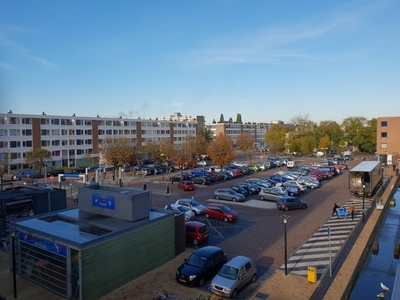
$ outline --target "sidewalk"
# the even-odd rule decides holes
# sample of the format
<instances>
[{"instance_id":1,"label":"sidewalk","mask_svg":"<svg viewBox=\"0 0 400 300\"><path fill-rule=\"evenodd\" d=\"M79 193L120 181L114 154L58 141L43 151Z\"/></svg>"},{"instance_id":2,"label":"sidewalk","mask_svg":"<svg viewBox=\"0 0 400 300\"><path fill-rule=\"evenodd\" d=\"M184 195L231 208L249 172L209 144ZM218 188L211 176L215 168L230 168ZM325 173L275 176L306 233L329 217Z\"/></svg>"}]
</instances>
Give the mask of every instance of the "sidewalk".
<instances>
[{"instance_id":1,"label":"sidewalk","mask_svg":"<svg viewBox=\"0 0 400 300\"><path fill-rule=\"evenodd\" d=\"M392 194L392 188L396 185L397 177L393 177L390 181L381 198L385 208L384 210L376 210L373 205L372 211L364 226L359 223L360 234L347 241L344 248L348 248L348 253L339 253L333 261L333 268L338 267L337 271L333 273L333 277L329 277L329 272L327 269L323 276L315 283L309 283L307 277L288 273L286 277L284 272L280 270L275 271L266 281L249 299L252 300L262 299L275 300L298 299L323 299L329 300L346 299L348 292L355 283L362 266L365 259L365 253L368 253L374 236L377 230L377 225L384 217L389 204L390 195ZM346 249L341 250L346 251Z\"/></svg>"}]
</instances>

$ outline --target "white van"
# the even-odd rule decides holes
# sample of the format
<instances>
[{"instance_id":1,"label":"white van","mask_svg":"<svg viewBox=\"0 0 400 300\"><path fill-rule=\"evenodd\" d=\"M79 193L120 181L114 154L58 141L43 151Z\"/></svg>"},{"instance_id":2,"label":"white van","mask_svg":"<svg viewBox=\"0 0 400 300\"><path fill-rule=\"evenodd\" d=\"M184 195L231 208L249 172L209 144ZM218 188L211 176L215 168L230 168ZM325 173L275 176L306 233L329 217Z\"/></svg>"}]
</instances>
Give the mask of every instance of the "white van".
<instances>
[{"instance_id":1,"label":"white van","mask_svg":"<svg viewBox=\"0 0 400 300\"><path fill-rule=\"evenodd\" d=\"M297 168L298 166L297 162L293 161L287 161L287 165L286 163L287 168Z\"/></svg>"}]
</instances>

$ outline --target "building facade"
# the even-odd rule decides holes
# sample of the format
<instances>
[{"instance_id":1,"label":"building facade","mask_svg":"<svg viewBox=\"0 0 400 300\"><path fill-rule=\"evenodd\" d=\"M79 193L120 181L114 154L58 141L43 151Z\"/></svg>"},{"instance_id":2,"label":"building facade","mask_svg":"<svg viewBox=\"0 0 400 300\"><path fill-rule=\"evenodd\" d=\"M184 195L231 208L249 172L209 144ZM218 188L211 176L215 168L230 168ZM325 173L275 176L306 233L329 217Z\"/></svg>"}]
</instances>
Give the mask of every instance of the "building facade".
<instances>
[{"instance_id":1,"label":"building facade","mask_svg":"<svg viewBox=\"0 0 400 300\"><path fill-rule=\"evenodd\" d=\"M254 148L257 149L263 148L267 148L264 137L268 131L273 125L278 124L283 124L283 121L275 121L271 123L258 123L254 122L236 123L219 123L207 124L206 127L212 131L214 139L220 132L230 137L235 146L238 139L237 138L240 134L249 133L254 140Z\"/></svg>"},{"instance_id":2,"label":"building facade","mask_svg":"<svg viewBox=\"0 0 400 300\"><path fill-rule=\"evenodd\" d=\"M8 172L25 168L27 167L25 163L26 153L36 149L44 148L52 153L52 159L48 167L74 167L79 165L98 162L101 143L103 139L110 137L124 137L129 139L138 149L148 142L159 142L163 140L169 140L175 144L181 143L186 135L196 135L199 129L204 127L204 116L182 116L179 112L167 118L134 119L93 117L74 116L40 115L15 114L11 112L0 114L0 158L2 165L7 164L6 168Z\"/></svg>"},{"instance_id":3,"label":"building facade","mask_svg":"<svg viewBox=\"0 0 400 300\"><path fill-rule=\"evenodd\" d=\"M377 153L379 156L381 161L390 165L395 164L399 166L400 152L400 140L399 136L400 128L400 117L378 117L377 120Z\"/></svg>"}]
</instances>

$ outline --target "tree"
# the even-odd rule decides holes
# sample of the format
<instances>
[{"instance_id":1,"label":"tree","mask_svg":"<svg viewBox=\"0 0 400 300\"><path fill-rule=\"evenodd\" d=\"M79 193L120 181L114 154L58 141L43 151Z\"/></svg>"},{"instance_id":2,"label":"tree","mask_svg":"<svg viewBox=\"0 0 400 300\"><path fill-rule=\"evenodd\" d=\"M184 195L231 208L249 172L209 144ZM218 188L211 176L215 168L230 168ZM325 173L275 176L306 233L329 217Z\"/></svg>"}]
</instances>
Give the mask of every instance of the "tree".
<instances>
[{"instance_id":1,"label":"tree","mask_svg":"<svg viewBox=\"0 0 400 300\"><path fill-rule=\"evenodd\" d=\"M321 138L318 146L318 150L322 150L323 151L325 155L330 152L329 151L331 146L331 142L329 136L330 135L326 135L322 138Z\"/></svg>"},{"instance_id":2,"label":"tree","mask_svg":"<svg viewBox=\"0 0 400 300\"><path fill-rule=\"evenodd\" d=\"M220 117L220 119L219 123L225 123L223 114L221 114Z\"/></svg>"},{"instance_id":3,"label":"tree","mask_svg":"<svg viewBox=\"0 0 400 300\"><path fill-rule=\"evenodd\" d=\"M249 134L251 133L243 133L237 136L237 145L240 150L243 151L244 155L248 155L251 164L252 151L250 151L254 149L254 145L255 139Z\"/></svg>"},{"instance_id":4,"label":"tree","mask_svg":"<svg viewBox=\"0 0 400 300\"><path fill-rule=\"evenodd\" d=\"M0 176L4 175L6 173L10 173L10 170L9 170L11 163L11 156L9 152L0 152L1 159L0 160Z\"/></svg>"},{"instance_id":5,"label":"tree","mask_svg":"<svg viewBox=\"0 0 400 300\"><path fill-rule=\"evenodd\" d=\"M141 151L144 157L142 158L146 158L149 160L153 161L155 160L159 160L160 154L160 144L152 141L148 141L141 149Z\"/></svg>"},{"instance_id":6,"label":"tree","mask_svg":"<svg viewBox=\"0 0 400 300\"><path fill-rule=\"evenodd\" d=\"M301 153L306 154L304 155L310 154L314 151L315 145L315 141L314 137L310 136L304 136L300 138L301 149Z\"/></svg>"},{"instance_id":7,"label":"tree","mask_svg":"<svg viewBox=\"0 0 400 300\"><path fill-rule=\"evenodd\" d=\"M228 121L228 123L233 123L233 120L231 116Z\"/></svg>"},{"instance_id":8,"label":"tree","mask_svg":"<svg viewBox=\"0 0 400 300\"><path fill-rule=\"evenodd\" d=\"M344 132L342 130L337 122L333 121L321 121L317 128L316 127L315 136L316 140L319 140L326 135L328 135L333 144L336 148L340 145L340 141L343 137Z\"/></svg>"},{"instance_id":9,"label":"tree","mask_svg":"<svg viewBox=\"0 0 400 300\"><path fill-rule=\"evenodd\" d=\"M376 151L377 128L377 127L377 120L374 118L366 122L368 124L361 129L361 133L363 138L360 142L360 151L366 152L373 153Z\"/></svg>"},{"instance_id":10,"label":"tree","mask_svg":"<svg viewBox=\"0 0 400 300\"><path fill-rule=\"evenodd\" d=\"M26 160L25 158L26 163L30 165L31 166L40 168L39 169L39 174L40 176L42 172L42 168L44 168L46 164L44 163L52 158L51 153L51 152L45 149L35 149L31 151L26 153Z\"/></svg>"},{"instance_id":11,"label":"tree","mask_svg":"<svg viewBox=\"0 0 400 300\"><path fill-rule=\"evenodd\" d=\"M214 120L213 118L212 124L216 124L215 118Z\"/></svg>"},{"instance_id":12,"label":"tree","mask_svg":"<svg viewBox=\"0 0 400 300\"><path fill-rule=\"evenodd\" d=\"M349 117L345 119L344 119L342 123L342 127L344 128L345 134L345 138L349 145L351 145L353 149L358 149L364 140L362 131L367 124L367 119L363 117Z\"/></svg>"},{"instance_id":13,"label":"tree","mask_svg":"<svg viewBox=\"0 0 400 300\"><path fill-rule=\"evenodd\" d=\"M122 137L111 137L103 140L101 147L102 154L105 161L104 164L114 166L116 169L123 166L127 161L130 161L134 153L133 147L129 139Z\"/></svg>"},{"instance_id":14,"label":"tree","mask_svg":"<svg viewBox=\"0 0 400 300\"><path fill-rule=\"evenodd\" d=\"M198 131L198 135L200 135L204 137L206 143L210 143L213 139L213 134L210 128L200 128L199 133Z\"/></svg>"},{"instance_id":15,"label":"tree","mask_svg":"<svg viewBox=\"0 0 400 300\"><path fill-rule=\"evenodd\" d=\"M287 126L283 126L279 124L276 124L271 126L271 127L266 134L264 138L270 152L272 153L276 153L284 151L285 147L286 137L286 133L292 130L292 127Z\"/></svg>"},{"instance_id":16,"label":"tree","mask_svg":"<svg viewBox=\"0 0 400 300\"><path fill-rule=\"evenodd\" d=\"M236 118L236 122L237 124L241 124L242 122L242 118L240 113L238 113Z\"/></svg>"},{"instance_id":17,"label":"tree","mask_svg":"<svg viewBox=\"0 0 400 300\"><path fill-rule=\"evenodd\" d=\"M207 153L215 164L221 166L221 167L227 164L228 164L234 159L235 155L234 153L232 141L230 137L222 133L219 133L215 141L210 144L208 148Z\"/></svg>"}]
</instances>

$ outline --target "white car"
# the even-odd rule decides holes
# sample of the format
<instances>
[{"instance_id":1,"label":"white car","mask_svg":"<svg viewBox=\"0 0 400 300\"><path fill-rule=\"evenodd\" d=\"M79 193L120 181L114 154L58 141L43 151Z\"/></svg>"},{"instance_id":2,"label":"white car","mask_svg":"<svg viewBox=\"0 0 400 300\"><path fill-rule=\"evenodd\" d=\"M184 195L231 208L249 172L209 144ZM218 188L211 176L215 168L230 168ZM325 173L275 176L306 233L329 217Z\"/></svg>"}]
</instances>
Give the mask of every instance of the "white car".
<instances>
[{"instance_id":1,"label":"white car","mask_svg":"<svg viewBox=\"0 0 400 300\"><path fill-rule=\"evenodd\" d=\"M195 215L193 211L189 209L184 206L177 204L167 204L165 207L165 209L175 211L179 213L185 213L185 221L190 221L194 219Z\"/></svg>"},{"instance_id":2,"label":"white car","mask_svg":"<svg viewBox=\"0 0 400 300\"><path fill-rule=\"evenodd\" d=\"M245 167L249 166L245 163L240 161L236 161L232 163L234 164L232 165L235 165L241 167Z\"/></svg>"},{"instance_id":3,"label":"white car","mask_svg":"<svg viewBox=\"0 0 400 300\"><path fill-rule=\"evenodd\" d=\"M205 206L200 204L192 198L193 199L178 199L174 204L181 205L192 211L193 211L193 213L197 215L200 214L204 214L204 212L206 208Z\"/></svg>"},{"instance_id":4,"label":"white car","mask_svg":"<svg viewBox=\"0 0 400 300\"><path fill-rule=\"evenodd\" d=\"M200 160L202 161L198 161L196 164L199 166L206 166L207 164L208 163L204 160Z\"/></svg>"}]
</instances>

